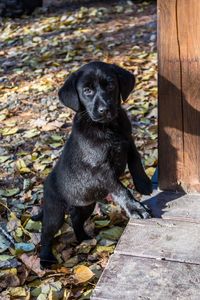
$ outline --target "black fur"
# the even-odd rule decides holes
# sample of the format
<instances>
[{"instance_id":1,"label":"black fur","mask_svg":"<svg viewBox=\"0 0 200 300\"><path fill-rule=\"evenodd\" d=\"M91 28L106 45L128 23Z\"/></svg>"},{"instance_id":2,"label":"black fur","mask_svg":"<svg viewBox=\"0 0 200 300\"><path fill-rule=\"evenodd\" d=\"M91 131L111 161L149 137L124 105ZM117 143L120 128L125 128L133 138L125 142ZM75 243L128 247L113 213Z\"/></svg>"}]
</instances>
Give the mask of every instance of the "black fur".
<instances>
[{"instance_id":1,"label":"black fur","mask_svg":"<svg viewBox=\"0 0 200 300\"><path fill-rule=\"evenodd\" d=\"M89 238L84 229L84 223L93 211L96 201L101 200L111 193L115 202L121 205L129 216L133 216L137 218L150 218L150 211L140 203L136 201L129 190L125 188L119 180L125 169L127 163L137 191L143 194L150 194L152 190L151 182L145 173L141 161L140 156L135 146L131 133L131 124L125 112L121 106L121 98L124 102L132 90L135 82L134 76L129 72L117 66L99 62L91 62L80 69L69 77L59 92L60 100L67 106L73 109L77 112L74 118L72 132L65 146L62 154L54 169L46 180L44 187L44 203L43 210L38 219L42 217L42 234L41 243L42 247L40 255L42 267L47 267L56 261L51 251L52 242L54 236L63 223L65 211L70 213L74 230L78 241L80 242L85 239Z\"/></svg>"}]
</instances>

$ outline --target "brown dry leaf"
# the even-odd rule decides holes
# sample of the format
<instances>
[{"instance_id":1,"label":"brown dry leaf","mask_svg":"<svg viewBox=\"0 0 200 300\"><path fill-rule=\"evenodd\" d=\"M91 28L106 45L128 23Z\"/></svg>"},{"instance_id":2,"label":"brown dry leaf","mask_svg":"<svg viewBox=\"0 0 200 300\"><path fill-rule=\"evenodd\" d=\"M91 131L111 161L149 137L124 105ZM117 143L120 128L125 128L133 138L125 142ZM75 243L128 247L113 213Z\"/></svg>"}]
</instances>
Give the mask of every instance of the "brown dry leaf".
<instances>
[{"instance_id":1,"label":"brown dry leaf","mask_svg":"<svg viewBox=\"0 0 200 300\"><path fill-rule=\"evenodd\" d=\"M86 282L91 279L94 275L94 274L88 267L83 265L80 265L76 267L75 266L74 271L75 279L79 282L77 283L82 283Z\"/></svg>"},{"instance_id":2,"label":"brown dry leaf","mask_svg":"<svg viewBox=\"0 0 200 300\"><path fill-rule=\"evenodd\" d=\"M52 121L54 122L50 122L42 127L42 131L51 131L61 127L64 123L57 121Z\"/></svg>"},{"instance_id":3,"label":"brown dry leaf","mask_svg":"<svg viewBox=\"0 0 200 300\"><path fill-rule=\"evenodd\" d=\"M40 265L40 261L39 257L35 256L37 255L31 255L29 256L25 253L20 256L21 261L25 264L27 268L31 270L35 273L40 277L43 277L44 276L46 272L43 270L41 270Z\"/></svg>"}]
</instances>

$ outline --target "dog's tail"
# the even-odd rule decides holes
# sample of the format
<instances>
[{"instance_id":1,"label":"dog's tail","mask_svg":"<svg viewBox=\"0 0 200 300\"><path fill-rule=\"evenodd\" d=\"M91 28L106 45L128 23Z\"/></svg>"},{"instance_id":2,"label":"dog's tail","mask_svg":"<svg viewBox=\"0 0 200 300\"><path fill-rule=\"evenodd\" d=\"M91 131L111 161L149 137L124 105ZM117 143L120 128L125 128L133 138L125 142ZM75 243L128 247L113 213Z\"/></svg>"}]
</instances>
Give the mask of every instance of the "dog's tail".
<instances>
[{"instance_id":1,"label":"dog's tail","mask_svg":"<svg viewBox=\"0 0 200 300\"><path fill-rule=\"evenodd\" d=\"M41 210L38 214L31 217L31 220L34 221L42 221L43 217L43 210Z\"/></svg>"}]
</instances>

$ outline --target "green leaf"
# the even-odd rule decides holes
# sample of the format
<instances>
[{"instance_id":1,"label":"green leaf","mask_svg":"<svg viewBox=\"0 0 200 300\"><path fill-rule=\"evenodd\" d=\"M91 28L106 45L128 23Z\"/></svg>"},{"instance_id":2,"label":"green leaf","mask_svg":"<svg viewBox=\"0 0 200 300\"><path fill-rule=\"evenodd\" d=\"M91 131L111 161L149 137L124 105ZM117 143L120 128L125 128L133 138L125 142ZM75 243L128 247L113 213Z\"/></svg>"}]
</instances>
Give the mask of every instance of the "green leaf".
<instances>
[{"instance_id":1,"label":"green leaf","mask_svg":"<svg viewBox=\"0 0 200 300\"><path fill-rule=\"evenodd\" d=\"M113 240L118 240L120 237L123 231L123 228L122 228L118 226L115 226L111 228L100 232L99 237L102 238Z\"/></svg>"},{"instance_id":2,"label":"green leaf","mask_svg":"<svg viewBox=\"0 0 200 300\"><path fill-rule=\"evenodd\" d=\"M55 143L51 143L50 146L54 149L58 148L59 147L63 146L63 143L59 142Z\"/></svg>"},{"instance_id":3,"label":"green leaf","mask_svg":"<svg viewBox=\"0 0 200 300\"><path fill-rule=\"evenodd\" d=\"M114 252L115 246L116 245L107 246L103 246L97 245L96 249L94 250L98 253L105 252L107 252L111 254Z\"/></svg>"},{"instance_id":4,"label":"green leaf","mask_svg":"<svg viewBox=\"0 0 200 300\"><path fill-rule=\"evenodd\" d=\"M63 140L62 136L54 134L51 136L51 138L53 141L58 142Z\"/></svg>"},{"instance_id":5,"label":"green leaf","mask_svg":"<svg viewBox=\"0 0 200 300\"><path fill-rule=\"evenodd\" d=\"M26 133L24 135L25 138L32 138L39 135L40 134L40 130L39 132L38 130L34 128L35 129L33 129L26 131Z\"/></svg>"},{"instance_id":6,"label":"green leaf","mask_svg":"<svg viewBox=\"0 0 200 300\"><path fill-rule=\"evenodd\" d=\"M20 189L18 188L14 188L12 189L0 190L0 195L4 197L8 197L6 198L11 197L17 195L20 191Z\"/></svg>"},{"instance_id":7,"label":"green leaf","mask_svg":"<svg viewBox=\"0 0 200 300\"><path fill-rule=\"evenodd\" d=\"M25 227L26 230L30 231L37 232L41 231L42 226L41 222L37 221L39 222L32 221L31 218L27 223Z\"/></svg>"},{"instance_id":8,"label":"green leaf","mask_svg":"<svg viewBox=\"0 0 200 300\"><path fill-rule=\"evenodd\" d=\"M10 159L10 156L0 156L0 163L4 163L5 162L9 159Z\"/></svg>"},{"instance_id":9,"label":"green leaf","mask_svg":"<svg viewBox=\"0 0 200 300\"><path fill-rule=\"evenodd\" d=\"M31 296L35 297L38 297L41 293L41 287L36 287L38 288L33 288L35 289L31 290ZM39 298L37 298L37 299L38 299Z\"/></svg>"},{"instance_id":10,"label":"green leaf","mask_svg":"<svg viewBox=\"0 0 200 300\"><path fill-rule=\"evenodd\" d=\"M110 224L110 220L96 220L95 223L95 227L98 228L102 228L108 226Z\"/></svg>"},{"instance_id":11,"label":"green leaf","mask_svg":"<svg viewBox=\"0 0 200 300\"><path fill-rule=\"evenodd\" d=\"M10 255L5 255L7 254L3 255L0 255L0 261L4 261L12 259L14 256Z\"/></svg>"}]
</instances>

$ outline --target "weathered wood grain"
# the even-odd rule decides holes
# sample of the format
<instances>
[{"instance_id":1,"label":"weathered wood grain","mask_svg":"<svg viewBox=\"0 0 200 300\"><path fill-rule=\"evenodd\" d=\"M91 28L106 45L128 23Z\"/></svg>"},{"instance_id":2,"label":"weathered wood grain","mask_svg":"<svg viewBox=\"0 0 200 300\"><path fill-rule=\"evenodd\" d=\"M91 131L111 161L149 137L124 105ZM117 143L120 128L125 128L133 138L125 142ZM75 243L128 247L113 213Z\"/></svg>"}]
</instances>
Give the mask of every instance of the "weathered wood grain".
<instances>
[{"instance_id":1,"label":"weathered wood grain","mask_svg":"<svg viewBox=\"0 0 200 300\"><path fill-rule=\"evenodd\" d=\"M200 192L200 167L199 169L200 161L200 89L199 85L200 79L200 1L196 0L179 0L177 3L177 21L178 35L180 47L181 75L182 100L183 112L182 111L183 119L183 129L184 133L183 140L183 150L184 168L182 178L182 185L184 189L190 192L196 191Z\"/></svg>"},{"instance_id":2,"label":"weathered wood grain","mask_svg":"<svg viewBox=\"0 0 200 300\"><path fill-rule=\"evenodd\" d=\"M164 190L179 190L179 183L183 168L183 132L182 107L181 84L181 75L179 49L177 31L176 0L158 0L158 64L159 68L158 81L158 113L159 117L158 122L158 127L159 141L158 146L159 164L158 169L159 183L159 187Z\"/></svg>"},{"instance_id":3,"label":"weathered wood grain","mask_svg":"<svg viewBox=\"0 0 200 300\"><path fill-rule=\"evenodd\" d=\"M147 196L143 196L143 202L148 205L151 209L154 217L158 218L169 219L180 220L184 221L200 223L200 195L194 194L196 195L191 195L178 193L157 191L157 190L153 192L151 197Z\"/></svg>"},{"instance_id":4,"label":"weathered wood grain","mask_svg":"<svg viewBox=\"0 0 200 300\"><path fill-rule=\"evenodd\" d=\"M200 266L175 262L159 261L153 259L149 259L129 256L125 255L115 254L111 259L93 294L92 300L103 300L101 299L110 300L110 299L117 300L125 299L128 300L175 300L179 299L184 300L199 300L200 294Z\"/></svg>"},{"instance_id":5,"label":"weathered wood grain","mask_svg":"<svg viewBox=\"0 0 200 300\"><path fill-rule=\"evenodd\" d=\"M149 300L199 300L200 296L200 195L186 195L174 193L155 191L152 197L143 197L144 201L152 208L153 212L165 219L134 220L130 220L124 232L108 265L102 275L93 295L93 300L127 299L128 300L136 299Z\"/></svg>"},{"instance_id":6,"label":"weathered wood grain","mask_svg":"<svg viewBox=\"0 0 200 300\"><path fill-rule=\"evenodd\" d=\"M198 264L200 264L200 224L172 220L154 219L147 220L131 220L127 226L116 248L116 253L128 255L161 259Z\"/></svg>"},{"instance_id":7,"label":"weathered wood grain","mask_svg":"<svg viewBox=\"0 0 200 300\"><path fill-rule=\"evenodd\" d=\"M200 90L199 86L200 76L200 0L158 0L158 46L159 68L159 153L159 187L164 190L183 190L189 192L200 192L200 171L199 167L200 163Z\"/></svg>"}]
</instances>

